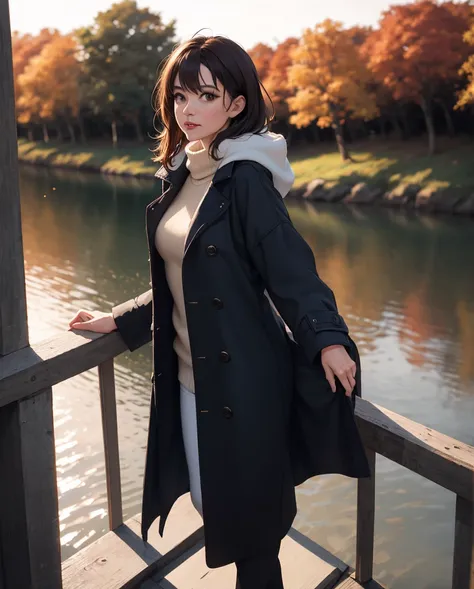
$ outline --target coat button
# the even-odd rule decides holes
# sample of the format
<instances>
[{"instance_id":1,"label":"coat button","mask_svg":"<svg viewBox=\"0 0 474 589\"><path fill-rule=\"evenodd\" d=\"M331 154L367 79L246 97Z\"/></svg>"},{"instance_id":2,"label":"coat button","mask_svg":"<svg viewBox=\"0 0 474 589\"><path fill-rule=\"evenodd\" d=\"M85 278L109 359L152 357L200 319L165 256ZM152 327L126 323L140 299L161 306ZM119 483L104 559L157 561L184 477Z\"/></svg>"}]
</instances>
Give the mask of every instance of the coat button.
<instances>
[{"instance_id":1,"label":"coat button","mask_svg":"<svg viewBox=\"0 0 474 589\"><path fill-rule=\"evenodd\" d=\"M217 310L218 310L222 309L224 305L222 300L218 298L213 298L212 303L213 307Z\"/></svg>"},{"instance_id":2,"label":"coat button","mask_svg":"<svg viewBox=\"0 0 474 589\"><path fill-rule=\"evenodd\" d=\"M226 419L231 419L229 418L233 417L233 412L231 408L226 406L226 407L223 408L223 414Z\"/></svg>"},{"instance_id":3,"label":"coat button","mask_svg":"<svg viewBox=\"0 0 474 589\"><path fill-rule=\"evenodd\" d=\"M210 245L206 248L206 252L208 256L212 257L217 255L218 250L216 246L214 245Z\"/></svg>"},{"instance_id":4,"label":"coat button","mask_svg":"<svg viewBox=\"0 0 474 589\"><path fill-rule=\"evenodd\" d=\"M229 353L226 351L221 351L219 357L220 357L220 361L224 363L228 363L229 362L231 358Z\"/></svg>"}]
</instances>

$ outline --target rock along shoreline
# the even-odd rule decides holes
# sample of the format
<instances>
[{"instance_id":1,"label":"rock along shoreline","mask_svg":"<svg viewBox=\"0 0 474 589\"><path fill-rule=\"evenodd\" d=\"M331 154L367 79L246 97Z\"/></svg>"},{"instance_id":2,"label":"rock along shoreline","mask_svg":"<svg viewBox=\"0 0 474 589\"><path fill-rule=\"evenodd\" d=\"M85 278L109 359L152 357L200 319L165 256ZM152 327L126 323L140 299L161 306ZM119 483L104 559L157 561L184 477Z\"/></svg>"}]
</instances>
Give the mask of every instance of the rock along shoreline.
<instances>
[{"instance_id":1,"label":"rock along shoreline","mask_svg":"<svg viewBox=\"0 0 474 589\"><path fill-rule=\"evenodd\" d=\"M415 209L421 212L454 214L470 216L474 216L474 187L468 189L423 187L416 184L400 184L391 189L360 182L356 184L327 182L321 179L315 179L304 186L291 190L287 198L308 202L339 203L361 205L375 205L396 208L406 208Z\"/></svg>"}]
</instances>

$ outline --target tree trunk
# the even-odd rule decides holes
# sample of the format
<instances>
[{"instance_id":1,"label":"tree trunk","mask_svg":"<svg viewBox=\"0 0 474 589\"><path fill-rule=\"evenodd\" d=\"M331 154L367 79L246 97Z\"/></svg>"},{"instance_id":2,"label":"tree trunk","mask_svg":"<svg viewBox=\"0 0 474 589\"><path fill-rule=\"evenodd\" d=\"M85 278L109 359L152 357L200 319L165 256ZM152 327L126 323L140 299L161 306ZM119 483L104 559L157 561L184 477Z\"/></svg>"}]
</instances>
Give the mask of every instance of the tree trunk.
<instances>
[{"instance_id":1,"label":"tree trunk","mask_svg":"<svg viewBox=\"0 0 474 589\"><path fill-rule=\"evenodd\" d=\"M343 161L351 161L351 158L344 140L342 128L339 119L335 116L333 116L333 121L332 126L334 130L338 149Z\"/></svg>"},{"instance_id":2,"label":"tree trunk","mask_svg":"<svg viewBox=\"0 0 474 589\"><path fill-rule=\"evenodd\" d=\"M74 127L70 120L68 118L67 120L67 125L70 136L70 139L73 144L76 144L76 141Z\"/></svg>"},{"instance_id":3,"label":"tree trunk","mask_svg":"<svg viewBox=\"0 0 474 589\"><path fill-rule=\"evenodd\" d=\"M49 135L46 123L44 123L42 124L43 134L43 139L45 143L49 143Z\"/></svg>"},{"instance_id":4,"label":"tree trunk","mask_svg":"<svg viewBox=\"0 0 474 589\"><path fill-rule=\"evenodd\" d=\"M79 115L77 121L78 119L78 124L79 126L81 139L80 140L83 144L87 143L87 139L85 131L84 122L82 116Z\"/></svg>"},{"instance_id":5,"label":"tree trunk","mask_svg":"<svg viewBox=\"0 0 474 589\"><path fill-rule=\"evenodd\" d=\"M404 139L408 139L411 135L411 129L410 122L408 118L406 110L403 105L400 105L398 111L400 115L401 124L403 133L403 137Z\"/></svg>"},{"instance_id":6,"label":"tree trunk","mask_svg":"<svg viewBox=\"0 0 474 589\"><path fill-rule=\"evenodd\" d=\"M144 138L141 127L139 119L139 113L134 113L132 117L135 128L137 140L141 143L143 143L144 142Z\"/></svg>"},{"instance_id":7,"label":"tree trunk","mask_svg":"<svg viewBox=\"0 0 474 589\"><path fill-rule=\"evenodd\" d=\"M28 140L30 141L34 141L34 130L32 126L30 125L29 125L27 130L28 136Z\"/></svg>"},{"instance_id":8,"label":"tree trunk","mask_svg":"<svg viewBox=\"0 0 474 589\"><path fill-rule=\"evenodd\" d=\"M430 100L422 96L420 103L424 116L428 135L429 155L433 155L435 153L436 145L436 138L434 125Z\"/></svg>"},{"instance_id":9,"label":"tree trunk","mask_svg":"<svg viewBox=\"0 0 474 589\"><path fill-rule=\"evenodd\" d=\"M403 131L398 118L394 112L390 110L390 119L393 129L394 132L398 140L402 140L403 138Z\"/></svg>"},{"instance_id":10,"label":"tree trunk","mask_svg":"<svg viewBox=\"0 0 474 589\"><path fill-rule=\"evenodd\" d=\"M449 136L452 137L455 135L455 130L452 118L450 111L447 106L445 101L443 99L439 99L437 102L439 103L443 111L443 112L445 119L447 131Z\"/></svg>"},{"instance_id":11,"label":"tree trunk","mask_svg":"<svg viewBox=\"0 0 474 589\"><path fill-rule=\"evenodd\" d=\"M113 147L116 148L117 148L118 144L117 125L117 123L115 119L113 119L111 125L112 135L112 139Z\"/></svg>"},{"instance_id":12,"label":"tree trunk","mask_svg":"<svg viewBox=\"0 0 474 589\"><path fill-rule=\"evenodd\" d=\"M58 123L55 128L56 128L57 138L58 141L62 143L63 141L63 136L60 124Z\"/></svg>"},{"instance_id":13,"label":"tree trunk","mask_svg":"<svg viewBox=\"0 0 474 589\"><path fill-rule=\"evenodd\" d=\"M316 122L310 126L311 135L314 141L318 143L321 142L320 130Z\"/></svg>"}]
</instances>

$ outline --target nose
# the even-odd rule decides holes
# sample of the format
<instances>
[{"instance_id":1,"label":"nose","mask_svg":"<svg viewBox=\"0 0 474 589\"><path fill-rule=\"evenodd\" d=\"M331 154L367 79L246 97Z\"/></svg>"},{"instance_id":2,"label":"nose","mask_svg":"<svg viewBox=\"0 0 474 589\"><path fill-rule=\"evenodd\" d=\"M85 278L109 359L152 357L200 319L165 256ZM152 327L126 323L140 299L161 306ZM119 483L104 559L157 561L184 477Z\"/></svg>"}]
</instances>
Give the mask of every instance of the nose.
<instances>
[{"instance_id":1,"label":"nose","mask_svg":"<svg viewBox=\"0 0 474 589\"><path fill-rule=\"evenodd\" d=\"M195 114L195 108L193 100L190 96L187 100L182 112L186 115L191 115Z\"/></svg>"}]
</instances>

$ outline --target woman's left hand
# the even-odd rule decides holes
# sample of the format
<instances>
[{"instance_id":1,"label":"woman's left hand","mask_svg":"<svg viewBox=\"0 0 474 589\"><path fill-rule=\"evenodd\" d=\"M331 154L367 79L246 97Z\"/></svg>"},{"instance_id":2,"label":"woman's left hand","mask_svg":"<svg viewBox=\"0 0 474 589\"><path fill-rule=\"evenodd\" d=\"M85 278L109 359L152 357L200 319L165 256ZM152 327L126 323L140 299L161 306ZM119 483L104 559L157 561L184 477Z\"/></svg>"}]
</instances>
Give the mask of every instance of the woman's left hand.
<instances>
[{"instance_id":1,"label":"woman's left hand","mask_svg":"<svg viewBox=\"0 0 474 589\"><path fill-rule=\"evenodd\" d=\"M333 392L336 393L336 384L335 377L337 376L344 388L346 396L350 396L355 385L356 365L347 352L344 346L340 345L333 345L325 348L321 351L321 359L325 374Z\"/></svg>"}]
</instances>

